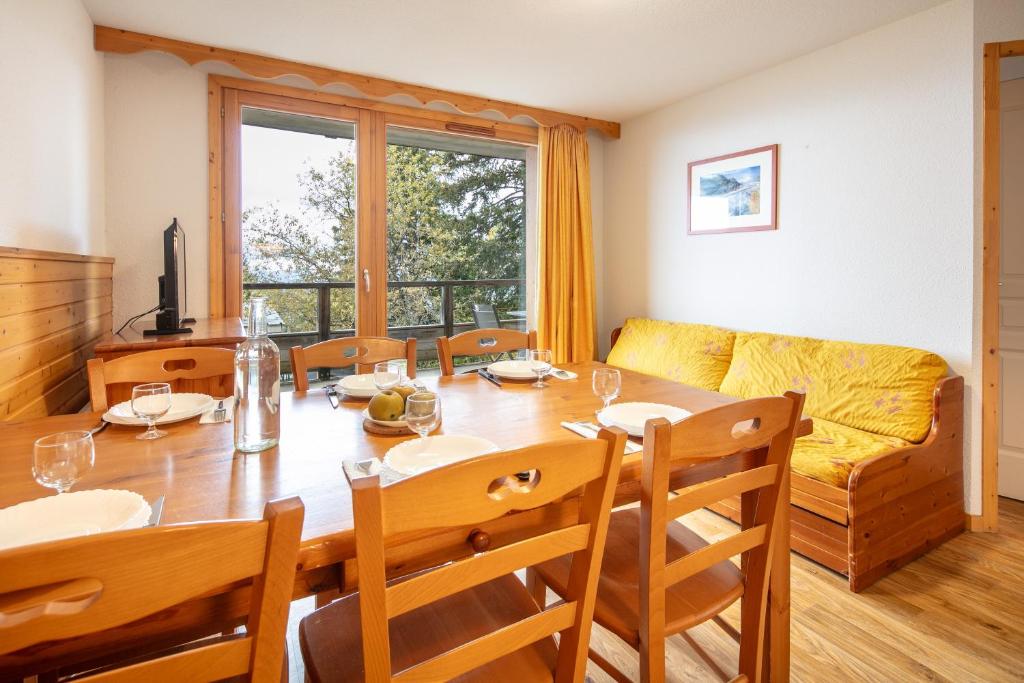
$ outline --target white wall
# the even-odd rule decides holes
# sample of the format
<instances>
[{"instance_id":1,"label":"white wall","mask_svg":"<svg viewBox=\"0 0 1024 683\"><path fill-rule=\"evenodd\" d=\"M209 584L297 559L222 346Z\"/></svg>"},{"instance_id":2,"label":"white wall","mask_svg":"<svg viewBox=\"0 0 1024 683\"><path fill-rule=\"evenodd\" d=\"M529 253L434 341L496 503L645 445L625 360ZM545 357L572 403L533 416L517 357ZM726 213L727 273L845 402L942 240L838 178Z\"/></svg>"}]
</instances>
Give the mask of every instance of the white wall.
<instances>
[{"instance_id":1,"label":"white wall","mask_svg":"<svg viewBox=\"0 0 1024 683\"><path fill-rule=\"evenodd\" d=\"M106 184L108 252L116 258L114 282L114 323L117 328L129 317L152 308L158 302L157 277L163 273L162 231L175 216L186 233L189 315L202 318L208 314L208 183L207 74L167 54L144 53L130 56L106 54Z\"/></svg>"},{"instance_id":2,"label":"white wall","mask_svg":"<svg viewBox=\"0 0 1024 683\"><path fill-rule=\"evenodd\" d=\"M732 328L914 346L938 352L967 379L972 396L978 375L972 347L973 271L973 2L957 0L623 123L622 140L605 145L604 323L600 335L606 349L609 329L636 315L721 325ZM686 168L689 161L774 143L780 144L779 231L686 236ZM972 454L980 451L972 435L978 412L969 410L968 431Z\"/></svg>"},{"instance_id":3,"label":"white wall","mask_svg":"<svg viewBox=\"0 0 1024 683\"><path fill-rule=\"evenodd\" d=\"M0 151L0 246L16 247L98 255L105 254L103 172L103 60L92 48L92 22L78 0L0 0Z\"/></svg>"}]
</instances>

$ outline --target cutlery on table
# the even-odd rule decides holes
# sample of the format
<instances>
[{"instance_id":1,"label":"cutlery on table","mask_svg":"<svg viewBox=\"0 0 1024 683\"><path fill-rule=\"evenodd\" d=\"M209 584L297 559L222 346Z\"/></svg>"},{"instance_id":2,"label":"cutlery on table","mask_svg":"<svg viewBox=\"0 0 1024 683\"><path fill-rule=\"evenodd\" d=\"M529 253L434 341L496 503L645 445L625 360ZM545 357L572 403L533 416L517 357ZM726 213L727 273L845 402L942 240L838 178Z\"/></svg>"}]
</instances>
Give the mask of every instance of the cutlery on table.
<instances>
[{"instance_id":1,"label":"cutlery on table","mask_svg":"<svg viewBox=\"0 0 1024 683\"><path fill-rule=\"evenodd\" d=\"M477 370L477 373L482 377L496 386L501 387L502 383L500 379L492 373L482 368Z\"/></svg>"},{"instance_id":2,"label":"cutlery on table","mask_svg":"<svg viewBox=\"0 0 1024 683\"><path fill-rule=\"evenodd\" d=\"M151 506L151 514L146 526L149 527L156 526L159 524L162 512L164 501L164 496L160 496L155 499Z\"/></svg>"},{"instance_id":3,"label":"cutlery on table","mask_svg":"<svg viewBox=\"0 0 1024 683\"><path fill-rule=\"evenodd\" d=\"M586 438L596 438L601 428L597 425L593 423L585 421L579 421L575 422L561 422L561 426L577 434ZM628 454L640 452L643 450L642 445L636 443L627 439L624 452Z\"/></svg>"},{"instance_id":4,"label":"cutlery on table","mask_svg":"<svg viewBox=\"0 0 1024 683\"><path fill-rule=\"evenodd\" d=\"M100 433L108 427L111 423L101 419L101 423L89 431L90 436L95 436Z\"/></svg>"},{"instance_id":5,"label":"cutlery on table","mask_svg":"<svg viewBox=\"0 0 1024 683\"><path fill-rule=\"evenodd\" d=\"M549 372L549 374L559 379L566 380L573 379L579 376L575 373L572 373L563 369L553 368Z\"/></svg>"},{"instance_id":6,"label":"cutlery on table","mask_svg":"<svg viewBox=\"0 0 1024 683\"><path fill-rule=\"evenodd\" d=\"M213 413L213 422L221 422L225 421L226 417L226 410L224 406L224 399L221 399Z\"/></svg>"},{"instance_id":7,"label":"cutlery on table","mask_svg":"<svg viewBox=\"0 0 1024 683\"><path fill-rule=\"evenodd\" d=\"M337 409L339 406L339 399L337 391L334 385L328 385L324 387L325 393L333 409Z\"/></svg>"}]
</instances>

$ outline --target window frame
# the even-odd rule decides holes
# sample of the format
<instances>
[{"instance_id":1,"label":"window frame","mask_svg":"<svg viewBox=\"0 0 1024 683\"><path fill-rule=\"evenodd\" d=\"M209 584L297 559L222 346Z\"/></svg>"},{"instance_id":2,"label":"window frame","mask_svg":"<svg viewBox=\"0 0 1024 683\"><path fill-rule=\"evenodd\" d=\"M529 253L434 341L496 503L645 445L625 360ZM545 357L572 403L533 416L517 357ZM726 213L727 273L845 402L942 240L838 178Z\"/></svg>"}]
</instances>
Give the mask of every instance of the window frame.
<instances>
[{"instance_id":1,"label":"window frame","mask_svg":"<svg viewBox=\"0 0 1024 683\"><path fill-rule=\"evenodd\" d=\"M208 79L209 113L209 191L210 213L209 238L209 308L211 317L241 317L242 309L241 224L241 107L253 107L346 121L356 124L357 223L356 242L356 335L387 336L387 237L386 139L388 125L515 143L526 146L528 159L536 159L538 128L431 109L424 109L265 82L209 74ZM527 286L528 308L532 309L533 255L535 251L535 212L530 201L527 205ZM531 180L529 160L527 187L537 187ZM367 283L360 274L368 275Z\"/></svg>"}]
</instances>

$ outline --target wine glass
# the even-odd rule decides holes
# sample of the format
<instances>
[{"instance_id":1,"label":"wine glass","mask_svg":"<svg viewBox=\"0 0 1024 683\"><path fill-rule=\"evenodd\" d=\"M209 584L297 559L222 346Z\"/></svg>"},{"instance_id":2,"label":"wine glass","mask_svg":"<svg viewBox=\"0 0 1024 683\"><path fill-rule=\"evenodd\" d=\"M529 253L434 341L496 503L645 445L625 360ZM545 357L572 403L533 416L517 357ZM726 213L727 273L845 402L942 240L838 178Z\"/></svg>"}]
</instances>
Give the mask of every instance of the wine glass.
<instances>
[{"instance_id":1,"label":"wine glass","mask_svg":"<svg viewBox=\"0 0 1024 683\"><path fill-rule=\"evenodd\" d=\"M400 366L396 363L390 362L379 362L374 365L374 383L377 389L382 392L389 390L399 385L402 378L402 374Z\"/></svg>"},{"instance_id":2,"label":"wine glass","mask_svg":"<svg viewBox=\"0 0 1024 683\"><path fill-rule=\"evenodd\" d=\"M618 369L608 368L602 368L594 370L592 380L592 388L595 395L603 400L604 404L604 410L608 408L613 400L619 396L621 389L621 374Z\"/></svg>"},{"instance_id":3,"label":"wine glass","mask_svg":"<svg viewBox=\"0 0 1024 683\"><path fill-rule=\"evenodd\" d=\"M422 438L424 438L439 425L441 417L441 403L439 398L436 394L429 392L418 392L409 396L406 402L406 408L405 419L408 427Z\"/></svg>"},{"instance_id":4,"label":"wine glass","mask_svg":"<svg viewBox=\"0 0 1024 683\"><path fill-rule=\"evenodd\" d=\"M55 489L59 494L67 491L94 466L94 443L91 433L87 431L69 431L44 436L34 442L33 453L33 476L40 485Z\"/></svg>"},{"instance_id":5,"label":"wine glass","mask_svg":"<svg viewBox=\"0 0 1024 683\"><path fill-rule=\"evenodd\" d=\"M171 406L171 389L168 383L149 383L133 387L132 391L131 408L136 417L146 421L148 428L146 432L137 436L138 440L151 440L166 436L166 432L156 429L155 424L157 420L168 412Z\"/></svg>"},{"instance_id":6,"label":"wine glass","mask_svg":"<svg viewBox=\"0 0 1024 683\"><path fill-rule=\"evenodd\" d=\"M550 350L540 349L530 350L529 357L531 364L531 369L537 376L537 381L532 386L538 388L546 388L543 378L550 372L552 365L552 355Z\"/></svg>"}]
</instances>

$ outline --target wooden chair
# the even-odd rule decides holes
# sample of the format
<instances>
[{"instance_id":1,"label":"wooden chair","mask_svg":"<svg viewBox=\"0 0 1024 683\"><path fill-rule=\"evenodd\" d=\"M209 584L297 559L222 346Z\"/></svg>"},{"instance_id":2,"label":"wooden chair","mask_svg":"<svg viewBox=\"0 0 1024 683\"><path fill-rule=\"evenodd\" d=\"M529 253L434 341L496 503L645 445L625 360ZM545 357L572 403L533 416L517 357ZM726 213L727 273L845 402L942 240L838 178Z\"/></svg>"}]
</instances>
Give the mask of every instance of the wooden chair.
<instances>
[{"instance_id":1,"label":"wooden chair","mask_svg":"<svg viewBox=\"0 0 1024 683\"><path fill-rule=\"evenodd\" d=\"M93 411L104 411L114 404L131 398L131 387L139 384L153 382L169 382L174 391L193 391L218 396L231 396L234 390L234 351L229 349L201 347L183 347L148 351L128 355L108 361L96 358L89 360L87 364L90 398Z\"/></svg>"},{"instance_id":2,"label":"wooden chair","mask_svg":"<svg viewBox=\"0 0 1024 683\"><path fill-rule=\"evenodd\" d=\"M415 680L584 681L594 596L609 514L625 444L624 432L603 430L598 439L559 441L471 459L381 487L377 476L352 480L359 591L312 613L299 623L300 644L308 675L313 682ZM470 534L470 556L387 583L387 568L425 566L393 555L405 539L427 529L447 529L457 537L515 511L536 510L555 502L562 507L538 510L547 530L556 519L562 528L531 536L518 535L506 546L490 550L488 536L478 528ZM566 553L572 553L572 573L567 582L565 603L541 611L512 571ZM532 472L529 481L519 481L518 472ZM569 494L576 496L564 504L559 501ZM551 635L561 633L557 646Z\"/></svg>"},{"instance_id":3,"label":"wooden chair","mask_svg":"<svg viewBox=\"0 0 1024 683\"><path fill-rule=\"evenodd\" d=\"M803 394L790 392L784 396L747 400L708 410L673 425L663 418L647 422L644 440L641 507L615 511L611 518L595 608L595 620L640 652L640 678L644 683L665 681L665 639L711 619L740 643L739 680L762 681L768 586L776 542L787 534L784 512L788 504L788 486L790 457L803 405ZM711 544L674 519L734 495L743 495L746 522L739 533ZM687 488L670 498L669 484L671 467L738 454L759 448L762 456L735 473ZM570 570L569 559L561 557L530 569L527 584L542 605L545 586L533 583L539 579L561 596L565 594ZM741 629L739 633L717 616L741 596ZM630 680L597 653L591 650L592 659L618 681ZM700 655L716 670L718 665L698 647ZM728 559L742 554L741 568Z\"/></svg>"},{"instance_id":4,"label":"wooden chair","mask_svg":"<svg viewBox=\"0 0 1024 683\"><path fill-rule=\"evenodd\" d=\"M307 347L295 346L290 349L290 355L294 380L295 391L307 391L309 387L307 374L310 369L321 368L346 368L356 364L365 366L385 361L405 359L407 363L406 375L410 378L415 378L417 353L415 338L409 338L405 341L384 337L349 337L328 340Z\"/></svg>"},{"instance_id":5,"label":"wooden chair","mask_svg":"<svg viewBox=\"0 0 1024 683\"><path fill-rule=\"evenodd\" d=\"M505 352L537 348L536 331L531 330L527 332L507 329L480 329L468 331L451 337L439 337L436 341L438 356L442 375L454 375L454 356L463 356L492 355Z\"/></svg>"},{"instance_id":6,"label":"wooden chair","mask_svg":"<svg viewBox=\"0 0 1024 683\"><path fill-rule=\"evenodd\" d=\"M61 640L93 637L154 615L166 615L197 598L208 596L211 606L238 582L252 581L245 634L202 640L139 658L137 649L124 650L132 659L92 669L79 680L100 683L119 681L213 681L238 676L257 683L280 682L285 658L285 638L304 512L298 497L267 503L263 519L161 526L37 544L0 552L0 656L39 646L58 647ZM160 627L144 627L153 643ZM107 640L114 652L119 643ZM154 616L157 624L163 623L163 616Z\"/></svg>"}]
</instances>

